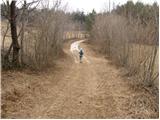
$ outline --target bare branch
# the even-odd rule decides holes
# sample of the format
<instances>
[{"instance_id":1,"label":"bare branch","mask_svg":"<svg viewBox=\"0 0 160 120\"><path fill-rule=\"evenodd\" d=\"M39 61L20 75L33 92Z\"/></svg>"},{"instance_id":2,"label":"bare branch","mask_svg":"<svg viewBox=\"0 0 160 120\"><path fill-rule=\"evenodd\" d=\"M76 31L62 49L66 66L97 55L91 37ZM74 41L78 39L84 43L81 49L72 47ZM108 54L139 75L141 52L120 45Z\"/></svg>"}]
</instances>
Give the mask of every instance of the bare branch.
<instances>
[{"instance_id":1,"label":"bare branch","mask_svg":"<svg viewBox=\"0 0 160 120\"><path fill-rule=\"evenodd\" d=\"M7 28L4 34L2 41L2 50L4 50L4 44L7 33L9 29L9 21L7 24Z\"/></svg>"}]
</instances>

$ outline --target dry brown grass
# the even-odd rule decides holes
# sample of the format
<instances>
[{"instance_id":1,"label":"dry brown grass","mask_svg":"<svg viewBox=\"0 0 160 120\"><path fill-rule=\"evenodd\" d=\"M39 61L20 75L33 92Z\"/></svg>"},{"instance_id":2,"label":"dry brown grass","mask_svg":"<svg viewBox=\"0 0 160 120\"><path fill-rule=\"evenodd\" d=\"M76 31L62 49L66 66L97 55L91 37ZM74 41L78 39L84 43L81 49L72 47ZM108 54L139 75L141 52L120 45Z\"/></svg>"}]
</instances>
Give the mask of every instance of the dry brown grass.
<instances>
[{"instance_id":1,"label":"dry brown grass","mask_svg":"<svg viewBox=\"0 0 160 120\"><path fill-rule=\"evenodd\" d=\"M144 70L144 66L148 67L149 65L149 60L152 58L147 58L153 54L153 52L152 54L153 48L156 46L148 45L132 44L131 43L130 48L131 46L133 51L132 52L130 51L128 58L128 66L129 64L131 68L133 66L136 71L137 76L137 80L138 78L140 82L141 81L141 79L144 79L139 77L143 77L143 73L145 72ZM159 72L159 51L156 56L156 59L153 72L154 74L158 74ZM158 89L159 87L159 78L158 78L154 80L154 84ZM147 61L144 61L145 60ZM137 64L138 63L140 64Z\"/></svg>"}]
</instances>

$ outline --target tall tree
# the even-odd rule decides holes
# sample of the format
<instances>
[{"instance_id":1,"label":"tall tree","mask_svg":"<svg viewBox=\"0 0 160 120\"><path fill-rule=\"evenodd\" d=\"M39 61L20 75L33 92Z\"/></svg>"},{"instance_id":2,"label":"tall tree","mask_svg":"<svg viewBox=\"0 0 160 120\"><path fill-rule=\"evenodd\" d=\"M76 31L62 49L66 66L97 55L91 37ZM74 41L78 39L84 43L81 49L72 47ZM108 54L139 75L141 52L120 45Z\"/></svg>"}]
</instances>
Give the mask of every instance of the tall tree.
<instances>
[{"instance_id":1,"label":"tall tree","mask_svg":"<svg viewBox=\"0 0 160 120\"><path fill-rule=\"evenodd\" d=\"M17 33L16 18L16 1L12 1L10 7L10 20L11 34L12 39L13 51L13 60L12 61L14 66L18 66L19 64L19 51L20 47L18 41Z\"/></svg>"},{"instance_id":2,"label":"tall tree","mask_svg":"<svg viewBox=\"0 0 160 120\"><path fill-rule=\"evenodd\" d=\"M86 22L85 20L86 24L86 28L89 32L92 28L93 23L94 24L96 13L97 12L93 9L91 13L89 13L86 17Z\"/></svg>"}]
</instances>

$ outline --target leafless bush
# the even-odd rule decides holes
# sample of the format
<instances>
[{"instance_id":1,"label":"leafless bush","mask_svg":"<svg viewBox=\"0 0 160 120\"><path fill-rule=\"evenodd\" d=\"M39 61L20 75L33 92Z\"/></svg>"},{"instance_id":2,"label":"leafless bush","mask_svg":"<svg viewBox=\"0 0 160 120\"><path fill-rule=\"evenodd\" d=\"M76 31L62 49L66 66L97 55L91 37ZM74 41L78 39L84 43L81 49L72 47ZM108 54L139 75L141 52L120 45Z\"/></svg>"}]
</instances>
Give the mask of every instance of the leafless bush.
<instances>
[{"instance_id":1,"label":"leafless bush","mask_svg":"<svg viewBox=\"0 0 160 120\"><path fill-rule=\"evenodd\" d=\"M24 37L24 44L23 48L24 50L24 54L25 60L24 58L24 63L33 67L34 68L41 68L48 65L52 64L55 58L62 52L63 34L64 33L67 19L67 17L65 13L60 6L61 5L59 1L54 2L52 8L49 7L51 7L49 3L49 1L41 1L41 7L43 8L35 13L34 14L34 19L31 23L30 21L28 28L27 26L26 29Z\"/></svg>"},{"instance_id":2,"label":"leafless bush","mask_svg":"<svg viewBox=\"0 0 160 120\"><path fill-rule=\"evenodd\" d=\"M155 80L158 80L158 70L156 66L157 66L158 47L156 41L158 41L158 37L157 31L156 24L151 21L146 24L145 26L141 24L139 20L129 19L125 18L125 17L114 14L103 14L97 15L94 26L93 25L92 36L101 46L101 51L104 53L109 57L117 64L127 68L129 77L135 75L140 83L144 83L149 86L154 83ZM147 43L148 45L145 44Z\"/></svg>"},{"instance_id":3,"label":"leafless bush","mask_svg":"<svg viewBox=\"0 0 160 120\"><path fill-rule=\"evenodd\" d=\"M97 39L104 43L103 46L102 50L110 57L114 58L116 61L122 64L125 64L127 62L128 50L127 46L128 42L129 32L127 35L128 29L126 19L120 16L112 15L101 15L96 18L95 25L93 29L94 35L96 38Z\"/></svg>"}]
</instances>

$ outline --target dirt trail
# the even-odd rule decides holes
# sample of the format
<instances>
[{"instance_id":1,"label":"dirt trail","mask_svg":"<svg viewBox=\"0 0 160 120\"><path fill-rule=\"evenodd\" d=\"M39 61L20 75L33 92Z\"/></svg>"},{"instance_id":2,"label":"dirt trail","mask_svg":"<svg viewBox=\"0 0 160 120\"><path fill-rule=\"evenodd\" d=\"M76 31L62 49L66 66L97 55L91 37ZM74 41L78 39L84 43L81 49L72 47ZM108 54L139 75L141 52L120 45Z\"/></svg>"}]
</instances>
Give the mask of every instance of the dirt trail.
<instances>
[{"instance_id":1,"label":"dirt trail","mask_svg":"<svg viewBox=\"0 0 160 120\"><path fill-rule=\"evenodd\" d=\"M70 56L69 59L60 60L57 64L57 71L50 71L46 73L38 75L32 75L24 73L5 73L3 76L4 80L2 80L2 94L2 112L3 117L8 118L133 118L154 117L158 115L152 112L152 110L146 105L142 103L140 107L140 105L136 98L146 97L146 101L148 102L148 96L130 89L129 85L128 80L124 80L120 75L120 71L113 66L103 56L95 54L86 44L82 43L79 45L84 48L86 58L84 59L83 63L75 62L76 51L74 55L67 47L65 52ZM8 82L6 82L5 78L9 77ZM15 91L12 94L11 91ZM18 91L24 91L22 93ZM16 78L13 77L15 74Z\"/></svg>"}]
</instances>

